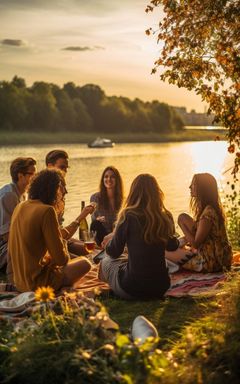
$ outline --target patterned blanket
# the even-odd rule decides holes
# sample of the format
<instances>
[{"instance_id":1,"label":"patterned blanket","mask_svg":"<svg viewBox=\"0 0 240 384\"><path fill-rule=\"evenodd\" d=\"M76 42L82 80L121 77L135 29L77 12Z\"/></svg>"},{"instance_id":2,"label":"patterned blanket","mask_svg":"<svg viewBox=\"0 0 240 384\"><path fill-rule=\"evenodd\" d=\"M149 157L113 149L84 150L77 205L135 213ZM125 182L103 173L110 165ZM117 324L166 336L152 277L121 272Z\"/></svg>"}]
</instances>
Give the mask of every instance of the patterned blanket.
<instances>
[{"instance_id":1,"label":"patterned blanket","mask_svg":"<svg viewBox=\"0 0 240 384\"><path fill-rule=\"evenodd\" d=\"M166 292L166 296L175 297L207 295L207 296L214 295L221 290L222 282L224 282L226 278L226 274L222 273L200 273L188 271L180 271L170 275L171 279L171 285L170 289Z\"/></svg>"},{"instance_id":2,"label":"patterned blanket","mask_svg":"<svg viewBox=\"0 0 240 384\"><path fill-rule=\"evenodd\" d=\"M222 291L222 287L223 283L228 277L229 273L203 273L188 271L183 269L177 272L170 275L171 281L171 285L170 289L166 292L166 296L174 297L193 296L211 296L216 294ZM234 252L232 264L231 272L236 272L240 271L240 252Z\"/></svg>"},{"instance_id":3,"label":"patterned blanket","mask_svg":"<svg viewBox=\"0 0 240 384\"><path fill-rule=\"evenodd\" d=\"M223 282L227 279L228 274L222 273L201 273L181 270L171 274L171 288L166 292L166 296L170 297L199 296L207 296L214 295L222 291ZM27 292L20 295L18 291L13 291L11 286L6 283L0 283L0 319L8 316L15 319L31 314L34 310L39 308L39 304L34 301L34 292ZM90 272L82 278L74 288L68 289L64 289L58 294L60 295L67 291L81 292L86 296L93 298L99 293L110 292L109 286L98 279L98 265L94 265ZM235 253L232 268L233 272L240 272L240 253Z\"/></svg>"}]
</instances>

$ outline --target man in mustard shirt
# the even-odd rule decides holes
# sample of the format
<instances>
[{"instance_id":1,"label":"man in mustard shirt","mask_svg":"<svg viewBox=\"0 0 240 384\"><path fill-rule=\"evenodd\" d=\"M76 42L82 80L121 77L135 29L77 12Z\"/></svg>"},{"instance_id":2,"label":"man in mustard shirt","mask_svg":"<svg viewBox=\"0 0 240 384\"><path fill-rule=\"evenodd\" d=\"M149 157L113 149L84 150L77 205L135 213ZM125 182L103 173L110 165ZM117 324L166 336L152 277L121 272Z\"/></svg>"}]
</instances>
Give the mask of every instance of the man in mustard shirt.
<instances>
[{"instance_id":1,"label":"man in mustard shirt","mask_svg":"<svg viewBox=\"0 0 240 384\"><path fill-rule=\"evenodd\" d=\"M92 264L84 257L79 257L69 261L69 254L66 247L61 233L55 206L62 197L62 175L60 171L54 169L50 170L46 169L37 174L33 179L30 185L29 192L29 200L21 203L17 206L13 214L11 223L9 241L9 252L12 260L13 278L17 289L22 292L35 290L39 287L44 286L50 286L57 291L63 286L71 286L90 270ZM81 213L77 219L78 223L92 210L92 206L87 206Z\"/></svg>"}]
</instances>

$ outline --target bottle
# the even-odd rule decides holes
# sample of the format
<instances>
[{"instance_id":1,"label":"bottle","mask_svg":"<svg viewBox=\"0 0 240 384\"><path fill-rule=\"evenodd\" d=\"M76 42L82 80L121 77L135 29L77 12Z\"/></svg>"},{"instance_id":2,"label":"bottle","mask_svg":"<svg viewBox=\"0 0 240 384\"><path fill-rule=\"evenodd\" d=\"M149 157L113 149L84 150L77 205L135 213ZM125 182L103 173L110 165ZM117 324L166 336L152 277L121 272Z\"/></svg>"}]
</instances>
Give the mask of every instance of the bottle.
<instances>
[{"instance_id":1,"label":"bottle","mask_svg":"<svg viewBox=\"0 0 240 384\"><path fill-rule=\"evenodd\" d=\"M80 221L79 230L79 239L84 241L85 240L84 233L88 232L88 224L86 218L84 218ZM81 212L84 209L85 205L85 201L81 201Z\"/></svg>"}]
</instances>

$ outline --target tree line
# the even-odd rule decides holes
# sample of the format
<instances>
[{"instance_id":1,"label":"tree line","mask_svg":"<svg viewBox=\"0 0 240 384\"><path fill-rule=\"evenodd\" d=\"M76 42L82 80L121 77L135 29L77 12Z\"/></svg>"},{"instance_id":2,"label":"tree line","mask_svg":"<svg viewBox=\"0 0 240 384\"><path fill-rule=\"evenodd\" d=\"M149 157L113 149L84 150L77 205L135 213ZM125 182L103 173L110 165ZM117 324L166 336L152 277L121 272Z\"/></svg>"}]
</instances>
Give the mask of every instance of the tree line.
<instances>
[{"instance_id":1,"label":"tree line","mask_svg":"<svg viewBox=\"0 0 240 384\"><path fill-rule=\"evenodd\" d=\"M105 92L97 85L91 84L87 84L83 86L77 86L73 82L69 82L60 87L58 85L41 81L35 82L28 88L24 79L16 76L10 81L0 81L0 130L5 131L30 131L51 132L64 131L87 132L139 132L143 133L152 132L157 132L159 133L180 131L184 125L182 120L175 110L165 103L161 103L156 100L149 102L145 102L137 98L131 101L128 97L106 96Z\"/></svg>"}]
</instances>

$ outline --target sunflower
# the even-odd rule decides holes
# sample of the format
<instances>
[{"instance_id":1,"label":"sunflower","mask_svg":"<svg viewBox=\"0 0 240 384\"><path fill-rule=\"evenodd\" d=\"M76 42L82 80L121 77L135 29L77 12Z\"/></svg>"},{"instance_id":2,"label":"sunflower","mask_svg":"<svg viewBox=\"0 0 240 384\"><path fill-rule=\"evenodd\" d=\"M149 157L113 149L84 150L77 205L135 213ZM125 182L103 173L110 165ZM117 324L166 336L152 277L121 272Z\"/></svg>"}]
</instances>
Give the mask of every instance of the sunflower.
<instances>
[{"instance_id":1,"label":"sunflower","mask_svg":"<svg viewBox=\"0 0 240 384\"><path fill-rule=\"evenodd\" d=\"M37 301L41 301L45 302L53 300L55 297L54 291L52 287L48 286L46 287L39 287L35 292L35 298Z\"/></svg>"}]
</instances>

